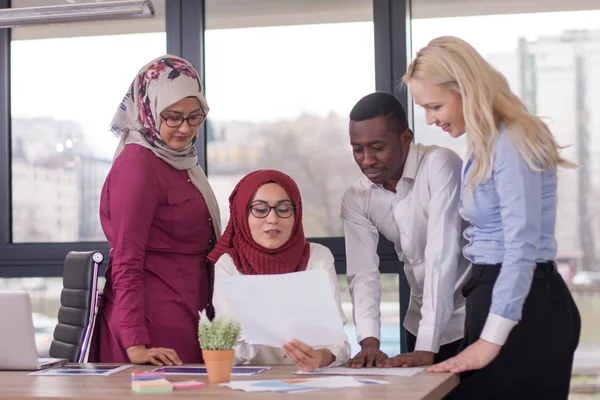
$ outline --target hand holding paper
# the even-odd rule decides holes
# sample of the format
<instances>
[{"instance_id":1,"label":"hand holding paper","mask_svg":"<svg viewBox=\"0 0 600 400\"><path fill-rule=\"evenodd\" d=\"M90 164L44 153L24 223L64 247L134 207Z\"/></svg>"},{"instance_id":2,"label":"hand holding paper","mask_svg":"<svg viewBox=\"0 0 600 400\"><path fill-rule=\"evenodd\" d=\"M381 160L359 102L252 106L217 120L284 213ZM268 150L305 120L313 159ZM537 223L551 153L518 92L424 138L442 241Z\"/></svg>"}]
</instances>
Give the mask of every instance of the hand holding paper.
<instances>
[{"instance_id":1,"label":"hand holding paper","mask_svg":"<svg viewBox=\"0 0 600 400\"><path fill-rule=\"evenodd\" d=\"M287 343L283 347L287 354L301 371L309 372L321 367L327 366L335 360L335 356L331 352L331 351L325 348L317 350L295 339Z\"/></svg>"}]
</instances>

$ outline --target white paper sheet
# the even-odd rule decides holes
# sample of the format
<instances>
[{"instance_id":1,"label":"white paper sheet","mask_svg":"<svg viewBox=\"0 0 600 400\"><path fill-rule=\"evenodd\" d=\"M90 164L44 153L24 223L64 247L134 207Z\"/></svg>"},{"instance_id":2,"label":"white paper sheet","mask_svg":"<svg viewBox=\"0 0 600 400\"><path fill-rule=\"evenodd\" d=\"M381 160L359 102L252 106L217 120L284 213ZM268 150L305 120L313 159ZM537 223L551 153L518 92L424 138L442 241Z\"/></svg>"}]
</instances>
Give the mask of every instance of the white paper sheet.
<instances>
[{"instance_id":1,"label":"white paper sheet","mask_svg":"<svg viewBox=\"0 0 600 400\"><path fill-rule=\"evenodd\" d=\"M133 365L111 365L79 364L69 364L61 366L38 371L30 373L27 375L44 376L109 376L129 368Z\"/></svg>"},{"instance_id":2,"label":"white paper sheet","mask_svg":"<svg viewBox=\"0 0 600 400\"><path fill-rule=\"evenodd\" d=\"M206 367L178 366L166 366L164 367L156 368L151 371L156 372L162 372L166 375L207 375L208 373ZM241 366L232 366L231 376L251 376L271 369L271 366L260 367L262 366L250 366L245 365Z\"/></svg>"},{"instance_id":3,"label":"white paper sheet","mask_svg":"<svg viewBox=\"0 0 600 400\"><path fill-rule=\"evenodd\" d=\"M249 381L233 381L221 384L219 386L228 387L234 390L241 390L247 392L263 392L267 391L274 392L301 393L310 391L321 390L358 387L383 384L389 384L389 382L370 379L356 379L352 377L345 377L340 376L336 377L275 380Z\"/></svg>"},{"instance_id":4,"label":"white paper sheet","mask_svg":"<svg viewBox=\"0 0 600 400\"><path fill-rule=\"evenodd\" d=\"M312 372L306 372L298 371L297 374L302 375L311 375L315 374L324 375L342 375L365 376L401 376L410 377L424 370L424 368L417 367L411 368L364 368L358 369L339 367L335 367L331 368L326 368L318 369Z\"/></svg>"},{"instance_id":5,"label":"white paper sheet","mask_svg":"<svg viewBox=\"0 0 600 400\"><path fill-rule=\"evenodd\" d=\"M221 287L224 291L231 314L240 322L242 329L242 336L247 343L251 344L281 347L292 339L297 339L313 347L325 347L343 343L346 336L328 272L323 270L312 270L287 274L269 275L239 275L221 279Z\"/></svg>"}]
</instances>

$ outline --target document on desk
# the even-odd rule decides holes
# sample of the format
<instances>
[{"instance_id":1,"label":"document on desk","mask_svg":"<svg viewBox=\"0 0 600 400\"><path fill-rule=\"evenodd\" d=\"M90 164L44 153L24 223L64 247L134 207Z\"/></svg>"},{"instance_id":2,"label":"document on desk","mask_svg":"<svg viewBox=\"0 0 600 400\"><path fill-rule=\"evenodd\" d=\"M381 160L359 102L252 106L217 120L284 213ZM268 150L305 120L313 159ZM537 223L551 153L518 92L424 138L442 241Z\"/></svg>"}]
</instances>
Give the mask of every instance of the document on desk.
<instances>
[{"instance_id":1,"label":"document on desk","mask_svg":"<svg viewBox=\"0 0 600 400\"><path fill-rule=\"evenodd\" d=\"M410 377L424 370L425 369L420 367L404 368L363 368L357 369L341 367L334 367L332 368L323 368L310 372L305 372L299 371L295 374L302 375L314 375L312 374L321 375L323 374L328 375L343 375L366 376L401 376Z\"/></svg>"},{"instance_id":2,"label":"document on desk","mask_svg":"<svg viewBox=\"0 0 600 400\"><path fill-rule=\"evenodd\" d=\"M61 366L38 371L30 373L27 375L46 376L109 376L116 373L131 367L133 365L106 365L98 364L100 365L92 364L69 364Z\"/></svg>"},{"instance_id":3,"label":"document on desk","mask_svg":"<svg viewBox=\"0 0 600 400\"><path fill-rule=\"evenodd\" d=\"M323 270L311 270L286 274L268 275L241 275L222 278L220 282L231 313L240 323L242 328L242 337L248 344L265 345L275 347L281 347L292 339L296 339L313 347L324 347L343 343L346 336L328 272Z\"/></svg>"},{"instance_id":4,"label":"document on desk","mask_svg":"<svg viewBox=\"0 0 600 400\"><path fill-rule=\"evenodd\" d=\"M178 366L163 366L165 367L156 368L151 371L156 372L161 372L167 375L207 375L208 373L206 367ZM271 369L271 367L247 366L232 366L231 376L248 376L257 374Z\"/></svg>"},{"instance_id":5,"label":"document on desk","mask_svg":"<svg viewBox=\"0 0 600 400\"><path fill-rule=\"evenodd\" d=\"M228 383L218 384L224 387L228 387L234 390L239 390L247 392L273 392L300 393L321 390L347 388L354 388L377 385L388 384L390 382L372 379L357 379L352 377L342 376L334 377L307 378L293 379L271 380L249 381L232 381Z\"/></svg>"}]
</instances>

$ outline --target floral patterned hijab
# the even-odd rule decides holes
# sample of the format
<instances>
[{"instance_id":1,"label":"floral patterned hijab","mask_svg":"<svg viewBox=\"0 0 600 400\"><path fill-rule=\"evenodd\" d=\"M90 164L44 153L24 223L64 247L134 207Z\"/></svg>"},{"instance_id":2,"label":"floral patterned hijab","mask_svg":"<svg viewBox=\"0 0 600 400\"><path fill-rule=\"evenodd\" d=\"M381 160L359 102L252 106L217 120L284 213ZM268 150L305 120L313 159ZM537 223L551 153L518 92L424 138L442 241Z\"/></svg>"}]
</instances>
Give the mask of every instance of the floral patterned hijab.
<instances>
[{"instance_id":1,"label":"floral patterned hijab","mask_svg":"<svg viewBox=\"0 0 600 400\"><path fill-rule=\"evenodd\" d=\"M114 156L115 160L127 144L137 144L150 150L158 157L174 168L180 170L187 170L190 180L203 196L210 214L217 240L221 235L221 225L219 208L213 192L204 173L198 164L195 144L196 138L180 151L173 150L164 142L159 133L160 113L168 107L187 97L196 97L200 102L203 113L207 115L209 108L203 93L203 88L196 70L189 62L179 57L169 55L165 55L155 59L142 68L137 74L114 116L111 125L111 130L121 139Z\"/></svg>"}]
</instances>

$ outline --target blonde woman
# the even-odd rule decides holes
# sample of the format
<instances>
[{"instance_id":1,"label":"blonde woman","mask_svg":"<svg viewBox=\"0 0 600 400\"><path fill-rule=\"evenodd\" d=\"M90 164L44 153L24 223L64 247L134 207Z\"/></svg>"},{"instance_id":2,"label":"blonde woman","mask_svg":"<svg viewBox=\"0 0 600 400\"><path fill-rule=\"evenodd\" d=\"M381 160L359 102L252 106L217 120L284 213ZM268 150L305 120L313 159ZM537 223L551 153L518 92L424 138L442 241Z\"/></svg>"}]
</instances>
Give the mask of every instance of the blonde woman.
<instances>
[{"instance_id":1,"label":"blonde woman","mask_svg":"<svg viewBox=\"0 0 600 400\"><path fill-rule=\"evenodd\" d=\"M403 79L417 105L424 108L428 125L435 124L455 139L466 133L469 152L464 160L463 171L461 215L471 224L464 233L469 242L464 248L463 253L473 264L471 274L463 290L466 300L465 338L456 356L429 368L429 372L448 372L461 373L461 383L448 398L501 399L566 399L568 395L573 356L579 340L581 320L577 308L553 261L557 248L555 233L557 202L557 167L574 167L559 155L559 147L547 126L537 117L529 113L525 106L511 90L505 78L497 71L469 44L455 37L441 37L433 40L417 54Z\"/></svg>"}]
</instances>

